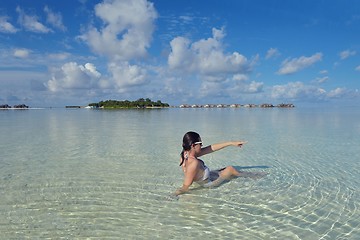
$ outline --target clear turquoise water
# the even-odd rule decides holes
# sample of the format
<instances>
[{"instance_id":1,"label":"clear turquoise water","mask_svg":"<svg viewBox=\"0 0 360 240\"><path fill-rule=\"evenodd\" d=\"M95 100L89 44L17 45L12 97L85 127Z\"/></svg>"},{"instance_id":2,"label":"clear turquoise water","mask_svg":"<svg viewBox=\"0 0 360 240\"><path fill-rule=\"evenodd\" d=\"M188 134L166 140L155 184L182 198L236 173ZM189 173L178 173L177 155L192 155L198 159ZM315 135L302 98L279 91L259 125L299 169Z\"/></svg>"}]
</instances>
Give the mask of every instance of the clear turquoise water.
<instances>
[{"instance_id":1,"label":"clear turquoise water","mask_svg":"<svg viewBox=\"0 0 360 240\"><path fill-rule=\"evenodd\" d=\"M36 239L41 238L60 239L188 239L360 239L360 205L359 200L360 168L359 164L360 148L360 108L317 109L313 108L278 109L180 109L126 110L114 111L78 109L0 110L0 239ZM183 134L189 130L194 130L200 133L205 144L229 140L248 140L243 149L229 148L202 158L211 169L231 165L246 171L264 171L270 174L259 180L239 178L214 189L197 189L171 202L167 197L182 184L182 172L178 164Z\"/></svg>"}]
</instances>

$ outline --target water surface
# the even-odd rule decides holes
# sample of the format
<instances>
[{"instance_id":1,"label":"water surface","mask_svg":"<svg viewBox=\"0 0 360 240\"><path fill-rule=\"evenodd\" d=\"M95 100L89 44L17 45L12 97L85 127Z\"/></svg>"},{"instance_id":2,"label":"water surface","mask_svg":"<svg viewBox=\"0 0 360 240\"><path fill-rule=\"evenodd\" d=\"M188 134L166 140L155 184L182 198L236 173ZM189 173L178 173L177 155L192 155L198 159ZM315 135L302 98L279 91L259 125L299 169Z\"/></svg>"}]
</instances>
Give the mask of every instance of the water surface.
<instances>
[{"instance_id":1,"label":"water surface","mask_svg":"<svg viewBox=\"0 0 360 240\"><path fill-rule=\"evenodd\" d=\"M167 109L110 111L106 110L70 109L0 110L0 234L1 239L45 238L86 239L147 239L151 237L157 239L201 239L205 238L240 239L360 239L359 185L360 181L359 155L360 129L360 108L311 109L307 108L283 109ZM245 171L263 171L269 173L266 177L256 180L241 178L235 179L215 189L196 189L171 202L167 197L182 184L182 171L178 165L183 133L190 130L200 132L204 145L229 140L245 140L249 142L242 149L228 148L202 158L213 169L231 165Z\"/></svg>"}]
</instances>

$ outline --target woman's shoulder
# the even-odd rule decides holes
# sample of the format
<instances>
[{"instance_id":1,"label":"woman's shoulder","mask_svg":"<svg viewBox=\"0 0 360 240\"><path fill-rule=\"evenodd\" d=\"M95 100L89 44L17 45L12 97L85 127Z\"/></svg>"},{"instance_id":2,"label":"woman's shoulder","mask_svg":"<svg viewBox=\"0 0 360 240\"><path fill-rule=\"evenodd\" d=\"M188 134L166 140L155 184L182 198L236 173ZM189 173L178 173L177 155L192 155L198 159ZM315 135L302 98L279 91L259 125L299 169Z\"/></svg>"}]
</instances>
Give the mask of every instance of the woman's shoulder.
<instances>
[{"instance_id":1,"label":"woman's shoulder","mask_svg":"<svg viewBox=\"0 0 360 240\"><path fill-rule=\"evenodd\" d=\"M197 165L198 165L200 160L193 156L189 156L188 159L188 164Z\"/></svg>"}]
</instances>

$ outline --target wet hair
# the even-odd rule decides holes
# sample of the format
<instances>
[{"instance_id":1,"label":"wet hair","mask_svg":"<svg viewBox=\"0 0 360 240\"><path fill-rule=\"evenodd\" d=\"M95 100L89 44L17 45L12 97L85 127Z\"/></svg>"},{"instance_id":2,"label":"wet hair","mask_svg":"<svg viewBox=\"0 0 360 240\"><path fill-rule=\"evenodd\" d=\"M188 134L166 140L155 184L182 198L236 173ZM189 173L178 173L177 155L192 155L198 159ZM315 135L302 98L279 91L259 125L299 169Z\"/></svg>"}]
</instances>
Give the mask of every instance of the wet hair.
<instances>
[{"instance_id":1,"label":"wet hair","mask_svg":"<svg viewBox=\"0 0 360 240\"><path fill-rule=\"evenodd\" d=\"M180 155L181 155L182 160L180 164L180 167L184 162L185 158L184 153L184 151L189 151L191 148L192 144L196 143L197 142L201 141L200 135L198 133L190 131L185 134L183 138L183 142L182 147L183 147L182 151Z\"/></svg>"}]
</instances>

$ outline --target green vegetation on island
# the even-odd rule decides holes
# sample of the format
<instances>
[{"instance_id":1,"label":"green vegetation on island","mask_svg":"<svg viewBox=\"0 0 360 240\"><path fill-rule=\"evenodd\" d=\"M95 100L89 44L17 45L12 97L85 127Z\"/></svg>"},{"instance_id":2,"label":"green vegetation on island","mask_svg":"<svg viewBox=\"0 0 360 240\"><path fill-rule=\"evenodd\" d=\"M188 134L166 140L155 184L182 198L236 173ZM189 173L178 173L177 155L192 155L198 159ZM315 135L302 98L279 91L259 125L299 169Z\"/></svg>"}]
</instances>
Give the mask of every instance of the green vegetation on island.
<instances>
[{"instance_id":1,"label":"green vegetation on island","mask_svg":"<svg viewBox=\"0 0 360 240\"><path fill-rule=\"evenodd\" d=\"M0 109L8 109L12 108L17 109L27 109L30 107L24 104L13 105L15 106L11 107L11 106L7 104L2 104L4 105L0 105Z\"/></svg>"},{"instance_id":2,"label":"green vegetation on island","mask_svg":"<svg viewBox=\"0 0 360 240\"><path fill-rule=\"evenodd\" d=\"M101 101L97 103L91 103L87 106L94 108L105 108L109 109L128 108L164 108L169 107L169 104L165 103L163 103L159 100L155 102L148 98L144 99L145 98L141 98L135 101L123 100L125 101L111 100Z\"/></svg>"}]
</instances>

